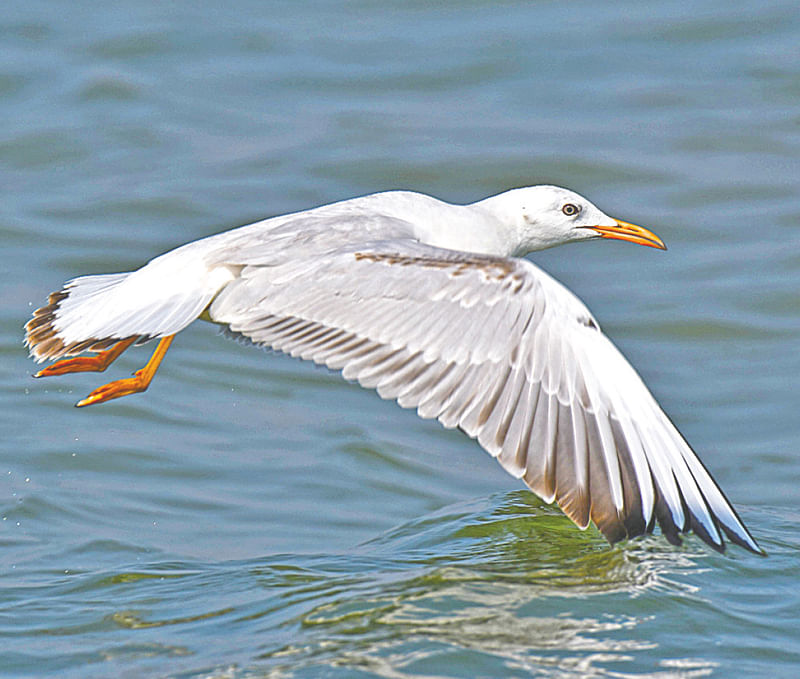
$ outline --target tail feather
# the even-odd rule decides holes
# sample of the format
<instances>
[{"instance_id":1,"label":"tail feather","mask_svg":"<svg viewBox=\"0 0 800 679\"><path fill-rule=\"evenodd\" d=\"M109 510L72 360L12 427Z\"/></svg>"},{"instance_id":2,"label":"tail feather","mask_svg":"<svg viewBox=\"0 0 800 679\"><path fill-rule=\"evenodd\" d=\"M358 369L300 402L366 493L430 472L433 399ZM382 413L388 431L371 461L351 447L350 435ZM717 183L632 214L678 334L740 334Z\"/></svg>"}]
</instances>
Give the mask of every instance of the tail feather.
<instances>
[{"instance_id":1,"label":"tail feather","mask_svg":"<svg viewBox=\"0 0 800 679\"><path fill-rule=\"evenodd\" d=\"M215 295L234 275L222 267L213 272L203 266L170 266L170 262L161 258L134 272L84 276L68 281L61 290L50 294L47 305L35 311L31 320L26 325L25 343L29 348L31 356L38 362L91 351L100 351L121 340L136 337L140 342L177 333L202 314Z\"/></svg>"},{"instance_id":2,"label":"tail feather","mask_svg":"<svg viewBox=\"0 0 800 679\"><path fill-rule=\"evenodd\" d=\"M123 273L81 277L68 281L60 291L51 293L48 299L48 304L36 310L32 318L25 326L26 333L25 344L29 347L31 355L39 362L82 353L86 351L99 351L124 338L113 335L104 337L99 337L84 333L82 337L66 337L63 331L63 318L64 314L77 308L85 313L91 308L91 301L121 283L129 274Z\"/></svg>"}]
</instances>

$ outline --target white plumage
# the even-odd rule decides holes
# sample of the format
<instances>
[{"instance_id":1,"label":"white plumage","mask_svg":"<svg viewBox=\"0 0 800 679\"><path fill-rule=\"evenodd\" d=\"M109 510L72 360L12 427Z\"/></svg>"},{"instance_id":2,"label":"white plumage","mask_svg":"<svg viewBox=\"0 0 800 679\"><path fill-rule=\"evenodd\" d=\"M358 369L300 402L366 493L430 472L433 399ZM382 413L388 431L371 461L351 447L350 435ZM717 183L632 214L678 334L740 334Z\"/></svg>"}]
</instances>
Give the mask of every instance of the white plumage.
<instances>
[{"instance_id":1,"label":"white plumage","mask_svg":"<svg viewBox=\"0 0 800 679\"><path fill-rule=\"evenodd\" d=\"M670 541L679 542L678 533L692 530L716 549L724 549L723 535L756 553L761 551L713 479L653 398L638 375L603 333L585 305L570 291L521 256L531 251L571 241L610 237L663 248L661 241L647 230L608 217L581 196L558 187L544 186L513 190L471 205L455 206L409 191L376 194L266 220L188 244L162 255L133 273L83 277L72 280L25 326L32 355L39 361L104 349L126 339L119 352L133 341L170 337L202 315L249 340L324 365L427 418L436 418L446 427L459 427L548 503L555 500L582 529L592 520L611 542L649 532L657 522ZM114 383L95 391L81 406L145 389L167 347L168 340L142 384ZM44 369L40 375L103 369L81 357Z\"/></svg>"}]
</instances>

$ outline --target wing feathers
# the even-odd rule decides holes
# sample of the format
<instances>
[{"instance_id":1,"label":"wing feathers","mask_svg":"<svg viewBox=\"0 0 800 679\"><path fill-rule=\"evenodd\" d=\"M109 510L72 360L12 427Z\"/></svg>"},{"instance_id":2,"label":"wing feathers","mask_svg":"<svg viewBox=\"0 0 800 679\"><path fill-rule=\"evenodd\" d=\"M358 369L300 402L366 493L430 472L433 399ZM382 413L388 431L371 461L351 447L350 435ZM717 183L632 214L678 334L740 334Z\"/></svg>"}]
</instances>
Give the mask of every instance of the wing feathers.
<instances>
[{"instance_id":1,"label":"wing feathers","mask_svg":"<svg viewBox=\"0 0 800 679\"><path fill-rule=\"evenodd\" d=\"M577 448L574 433L574 427L571 421L573 414L569 407L562 404L552 395L551 411L557 413L555 435L555 496L560 508L583 530L589 525L591 500L589 492L589 467L588 450Z\"/></svg>"},{"instance_id":2,"label":"wing feathers","mask_svg":"<svg viewBox=\"0 0 800 679\"><path fill-rule=\"evenodd\" d=\"M584 305L568 291L525 260L505 260L458 253L398 240L360 247L358 251L336 250L308 262L242 266L240 277L226 286L210 306L210 317L257 342L325 365L407 408L415 407L422 418L437 418L447 428L460 427L547 502L556 500L567 515L583 529L592 520L611 542L649 532L657 521L668 541L678 543L679 533L691 529L716 549L723 549L722 531L733 541L755 551L760 551L713 480L621 355L600 332Z\"/></svg>"},{"instance_id":3,"label":"wing feathers","mask_svg":"<svg viewBox=\"0 0 800 679\"><path fill-rule=\"evenodd\" d=\"M540 386L538 391L537 406L532 414L533 422L531 430L526 469L523 478L526 484L546 502L553 502L556 494L556 470L555 466L556 452L556 429L558 413L556 399L553 395L544 393Z\"/></svg>"},{"instance_id":4,"label":"wing feathers","mask_svg":"<svg viewBox=\"0 0 800 679\"><path fill-rule=\"evenodd\" d=\"M531 431L533 420L531 413L535 413L539 390L538 385L531 383L527 380L522 383L522 390L519 402L513 411L511 421L503 443L503 447L498 459L506 470L519 479L526 471L529 452ZM534 459L532 454L530 459Z\"/></svg>"},{"instance_id":5,"label":"wing feathers","mask_svg":"<svg viewBox=\"0 0 800 679\"><path fill-rule=\"evenodd\" d=\"M437 417L445 427L453 428L456 423L448 424L443 417L448 403L450 403L456 388L463 380L470 366L467 364L449 363L447 368L441 374L429 392L423 398L418 407L418 414L425 419Z\"/></svg>"}]
</instances>

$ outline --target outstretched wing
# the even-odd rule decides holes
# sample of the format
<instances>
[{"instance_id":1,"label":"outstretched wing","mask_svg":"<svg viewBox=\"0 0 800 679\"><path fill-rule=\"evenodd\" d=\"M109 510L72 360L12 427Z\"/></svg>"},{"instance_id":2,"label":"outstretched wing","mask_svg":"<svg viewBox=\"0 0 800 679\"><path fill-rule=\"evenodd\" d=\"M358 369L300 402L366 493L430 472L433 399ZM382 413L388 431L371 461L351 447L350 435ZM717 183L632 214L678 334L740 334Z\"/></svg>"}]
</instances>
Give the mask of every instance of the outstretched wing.
<instances>
[{"instance_id":1,"label":"outstretched wing","mask_svg":"<svg viewBox=\"0 0 800 679\"><path fill-rule=\"evenodd\" d=\"M732 541L756 552L761 551L709 473L655 401L636 372L600 330L586 307L569 291L526 260L466 254L396 239L343 248L283 263L252 264L233 258L224 264L242 269L239 277L225 286L209 308L211 318L255 342L327 366L426 418L436 418L446 427L459 427L544 500L557 503L578 526L585 528L591 519L611 542L652 531L657 521L669 541L679 542L678 532L692 530L717 550L724 549L723 531Z\"/></svg>"}]
</instances>

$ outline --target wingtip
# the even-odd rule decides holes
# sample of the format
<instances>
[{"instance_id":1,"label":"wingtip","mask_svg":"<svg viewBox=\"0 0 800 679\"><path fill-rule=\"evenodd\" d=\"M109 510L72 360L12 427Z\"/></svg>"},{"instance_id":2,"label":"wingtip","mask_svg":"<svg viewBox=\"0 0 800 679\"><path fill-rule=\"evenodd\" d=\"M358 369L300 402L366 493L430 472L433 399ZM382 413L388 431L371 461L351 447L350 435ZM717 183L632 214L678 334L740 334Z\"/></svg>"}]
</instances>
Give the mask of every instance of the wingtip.
<instances>
[{"instance_id":1,"label":"wingtip","mask_svg":"<svg viewBox=\"0 0 800 679\"><path fill-rule=\"evenodd\" d=\"M682 538L688 534L693 534L718 553L725 554L727 547L725 536L733 544L741 547L754 554L764 557L768 556L767 552L758 544L740 520L735 530L726 525L717 517L712 515L714 533L710 532L698 518L684 508L687 520L684 526L675 525L672 515L663 499L658 495L651 521L646 525L642 522L626 526L627 530L621 532L615 531L613 526L597 526L611 544L653 533L656 522L660 526L662 535L671 545L679 547L683 544Z\"/></svg>"},{"instance_id":2,"label":"wingtip","mask_svg":"<svg viewBox=\"0 0 800 679\"><path fill-rule=\"evenodd\" d=\"M721 527L727 538L733 543L757 555L764 557L768 556L767 552L762 548L744 526L744 524L739 521L740 532L735 532L725 525L721 523Z\"/></svg>"}]
</instances>

